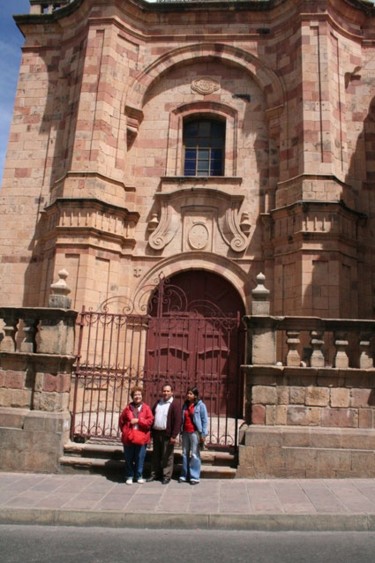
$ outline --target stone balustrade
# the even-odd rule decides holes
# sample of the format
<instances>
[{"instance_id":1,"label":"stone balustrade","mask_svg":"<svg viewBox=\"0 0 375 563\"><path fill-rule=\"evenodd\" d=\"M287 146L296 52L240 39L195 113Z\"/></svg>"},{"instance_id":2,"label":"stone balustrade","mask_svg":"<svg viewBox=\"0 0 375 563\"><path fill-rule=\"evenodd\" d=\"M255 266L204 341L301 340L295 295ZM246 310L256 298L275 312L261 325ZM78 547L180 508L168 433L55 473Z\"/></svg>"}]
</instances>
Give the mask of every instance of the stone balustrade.
<instances>
[{"instance_id":1,"label":"stone balustrade","mask_svg":"<svg viewBox=\"0 0 375 563\"><path fill-rule=\"evenodd\" d=\"M45 1L37 0L30 0L30 4L31 6L30 10L30 14L39 15L50 14L72 2L72 0L43 0Z\"/></svg>"},{"instance_id":2,"label":"stone balustrade","mask_svg":"<svg viewBox=\"0 0 375 563\"><path fill-rule=\"evenodd\" d=\"M242 367L245 381L245 422L242 426L238 477L362 477L375 475L375 388L374 347L375 319L325 319L314 317L270 316L270 292L266 289L264 274L258 274L257 286L252 292L252 315L244 317L248 341L248 357Z\"/></svg>"},{"instance_id":3,"label":"stone balustrade","mask_svg":"<svg viewBox=\"0 0 375 563\"><path fill-rule=\"evenodd\" d=\"M250 356L247 363L254 365L273 365L293 367L334 368L371 369L374 365L374 348L375 320L353 319L323 319L315 317L283 317L255 315L245 317L244 321L248 330Z\"/></svg>"},{"instance_id":4,"label":"stone balustrade","mask_svg":"<svg viewBox=\"0 0 375 563\"><path fill-rule=\"evenodd\" d=\"M69 407L72 371L75 360L74 351L74 331L77 312L63 308L26 308L0 307L0 441L2 445L2 454L0 458L0 470L35 471L50 471L55 472L59 470L59 458L69 437L70 423ZM51 300L66 302L64 279L55 285Z\"/></svg>"},{"instance_id":5,"label":"stone balustrade","mask_svg":"<svg viewBox=\"0 0 375 563\"><path fill-rule=\"evenodd\" d=\"M74 351L74 327L77 314L75 311L56 308L28 308L0 307L0 353L27 353L65 355L72 355Z\"/></svg>"}]
</instances>

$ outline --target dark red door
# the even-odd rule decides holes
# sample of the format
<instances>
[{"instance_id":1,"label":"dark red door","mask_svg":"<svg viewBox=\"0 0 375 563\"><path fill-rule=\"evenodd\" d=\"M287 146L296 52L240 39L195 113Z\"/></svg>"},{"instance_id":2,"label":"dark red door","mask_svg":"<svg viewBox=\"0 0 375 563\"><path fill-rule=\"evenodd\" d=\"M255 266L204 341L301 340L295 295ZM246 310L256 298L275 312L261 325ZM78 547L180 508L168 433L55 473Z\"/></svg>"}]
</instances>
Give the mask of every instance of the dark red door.
<instances>
[{"instance_id":1,"label":"dark red door","mask_svg":"<svg viewBox=\"0 0 375 563\"><path fill-rule=\"evenodd\" d=\"M242 417L242 408L243 386L239 367L242 360L243 348L243 338L241 328L241 318L244 313L241 299L233 287L224 279L214 274L200 271L191 271L176 275L168 281L163 279L152 300L151 315L147 341L145 382L149 401L157 398L162 384L168 381L174 386L176 399L183 401L187 387L191 385L196 385L209 410L210 417Z\"/></svg>"}]
</instances>

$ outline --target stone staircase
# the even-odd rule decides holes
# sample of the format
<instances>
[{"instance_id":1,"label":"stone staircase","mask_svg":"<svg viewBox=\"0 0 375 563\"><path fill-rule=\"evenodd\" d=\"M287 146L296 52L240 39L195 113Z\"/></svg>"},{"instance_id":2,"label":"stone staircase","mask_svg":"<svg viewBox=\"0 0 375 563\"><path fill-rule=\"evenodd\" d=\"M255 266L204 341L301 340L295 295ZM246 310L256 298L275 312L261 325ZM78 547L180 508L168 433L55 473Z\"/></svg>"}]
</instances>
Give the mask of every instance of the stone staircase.
<instances>
[{"instance_id":1,"label":"stone staircase","mask_svg":"<svg viewBox=\"0 0 375 563\"><path fill-rule=\"evenodd\" d=\"M68 442L65 446L63 455L60 459L61 472L68 473L84 471L109 475L115 475L122 477L124 472L123 449L121 443L116 441L112 442L104 441L97 439L92 439L84 443ZM233 452L226 450L218 450L206 449L201 452L202 463L201 478L233 479L236 474L236 456ZM181 448L176 447L175 450L175 477L179 476L181 468ZM146 453L145 468L144 474L146 478L150 471L150 463L152 452L151 448Z\"/></svg>"}]
</instances>

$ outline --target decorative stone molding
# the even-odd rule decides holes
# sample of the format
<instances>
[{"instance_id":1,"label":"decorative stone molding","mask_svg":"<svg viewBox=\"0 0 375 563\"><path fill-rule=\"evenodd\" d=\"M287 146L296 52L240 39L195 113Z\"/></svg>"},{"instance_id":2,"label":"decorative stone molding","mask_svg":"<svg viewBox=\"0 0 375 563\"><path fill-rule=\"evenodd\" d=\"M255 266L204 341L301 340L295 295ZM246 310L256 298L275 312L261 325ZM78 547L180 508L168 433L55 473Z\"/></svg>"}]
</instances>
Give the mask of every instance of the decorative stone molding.
<instances>
[{"instance_id":1,"label":"decorative stone molding","mask_svg":"<svg viewBox=\"0 0 375 563\"><path fill-rule=\"evenodd\" d=\"M135 229L139 216L138 212L130 212L126 209L104 203L97 200L83 199L59 198L50 206L46 208L44 217L46 224L43 231L45 236L50 236L52 232L65 238L70 234L76 236L78 232L84 239L95 241L99 245L103 245L109 241L116 242L122 247L133 248L135 244Z\"/></svg>"},{"instance_id":2,"label":"decorative stone molding","mask_svg":"<svg viewBox=\"0 0 375 563\"><path fill-rule=\"evenodd\" d=\"M200 78L193 80L191 84L191 90L199 94L206 95L212 94L214 92L220 89L220 84L215 80L209 77L200 77Z\"/></svg>"},{"instance_id":3,"label":"decorative stone molding","mask_svg":"<svg viewBox=\"0 0 375 563\"><path fill-rule=\"evenodd\" d=\"M143 112L139 109L134 107L126 106L125 109L125 113L127 120L126 125L127 129L128 137L133 138L137 135L141 123L143 119Z\"/></svg>"},{"instance_id":4,"label":"decorative stone molding","mask_svg":"<svg viewBox=\"0 0 375 563\"><path fill-rule=\"evenodd\" d=\"M241 209L244 199L244 194L232 193L220 190L215 183L215 178L191 179L182 182L187 186L178 190L178 180L174 179L174 190L169 192L162 192L170 182L163 184L161 193L156 194L160 207L160 217L159 224L149 237L149 246L155 250L163 250L179 232L181 237L181 251L198 250L213 251L216 232L224 240L230 250L238 253L242 252L247 248L250 230L246 224L245 233L241 227L241 220L243 216ZM206 187L207 183L212 184L212 188ZM238 185L238 178L233 182Z\"/></svg>"}]
</instances>

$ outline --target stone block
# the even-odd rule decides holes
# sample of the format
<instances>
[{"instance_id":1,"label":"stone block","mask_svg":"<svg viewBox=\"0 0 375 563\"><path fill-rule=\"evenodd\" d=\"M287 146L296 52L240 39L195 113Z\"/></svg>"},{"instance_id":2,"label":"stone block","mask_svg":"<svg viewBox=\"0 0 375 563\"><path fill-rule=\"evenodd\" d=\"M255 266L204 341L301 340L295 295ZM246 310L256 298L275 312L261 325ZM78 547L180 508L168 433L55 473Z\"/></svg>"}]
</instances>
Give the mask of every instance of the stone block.
<instances>
[{"instance_id":1,"label":"stone block","mask_svg":"<svg viewBox=\"0 0 375 563\"><path fill-rule=\"evenodd\" d=\"M349 473L351 469L351 458L350 451L346 451L334 449L328 449L324 450L319 450L317 453L317 459L316 461L318 474L323 478L330 478L335 477L337 471Z\"/></svg>"},{"instance_id":2,"label":"stone block","mask_svg":"<svg viewBox=\"0 0 375 563\"><path fill-rule=\"evenodd\" d=\"M286 427L282 429L283 447L291 447L302 448L310 446L310 439L311 433L314 429L303 427Z\"/></svg>"},{"instance_id":3,"label":"stone block","mask_svg":"<svg viewBox=\"0 0 375 563\"><path fill-rule=\"evenodd\" d=\"M322 428L311 429L310 436L310 446L313 448L324 448L322 449L331 448L342 448L342 434L341 429L331 428L322 429Z\"/></svg>"},{"instance_id":4,"label":"stone block","mask_svg":"<svg viewBox=\"0 0 375 563\"><path fill-rule=\"evenodd\" d=\"M316 467L317 451L310 448L300 447L284 447L284 455L285 463L289 476L289 472L293 467L293 472L295 477L303 478L306 476L306 472L310 471Z\"/></svg>"},{"instance_id":5,"label":"stone block","mask_svg":"<svg viewBox=\"0 0 375 563\"><path fill-rule=\"evenodd\" d=\"M271 427L262 427L250 426L245 434L245 438L244 442L246 446L250 446L255 447L263 446L265 442L269 445L275 447L281 447L283 442L283 434L279 428Z\"/></svg>"},{"instance_id":6,"label":"stone block","mask_svg":"<svg viewBox=\"0 0 375 563\"><path fill-rule=\"evenodd\" d=\"M256 472L254 465L254 459L253 448L248 446L239 446L239 463L236 475L236 477L241 478L253 478L257 477Z\"/></svg>"},{"instance_id":7,"label":"stone block","mask_svg":"<svg viewBox=\"0 0 375 563\"><path fill-rule=\"evenodd\" d=\"M306 390L305 387L294 387L294 386L289 389L290 404L299 404L304 405L305 403L305 394Z\"/></svg>"},{"instance_id":8,"label":"stone block","mask_svg":"<svg viewBox=\"0 0 375 563\"><path fill-rule=\"evenodd\" d=\"M277 391L276 387L258 386L253 386L251 395L253 404L261 404L265 405L269 404L273 405L277 404Z\"/></svg>"},{"instance_id":9,"label":"stone block","mask_svg":"<svg viewBox=\"0 0 375 563\"><path fill-rule=\"evenodd\" d=\"M310 386L306 389L305 402L306 406L319 406L324 407L328 405L329 401L330 394L328 388L315 387Z\"/></svg>"},{"instance_id":10,"label":"stone block","mask_svg":"<svg viewBox=\"0 0 375 563\"><path fill-rule=\"evenodd\" d=\"M24 371L23 371L6 370L4 376L5 374L4 383L5 387L9 388L9 389L13 388L14 389L23 389L25 385L25 379L26 375Z\"/></svg>"},{"instance_id":11,"label":"stone block","mask_svg":"<svg viewBox=\"0 0 375 563\"><path fill-rule=\"evenodd\" d=\"M11 407L12 405L12 390L10 389L4 388L0 388L0 407Z\"/></svg>"},{"instance_id":12,"label":"stone block","mask_svg":"<svg viewBox=\"0 0 375 563\"><path fill-rule=\"evenodd\" d=\"M265 424L266 420L266 411L265 406L261 405L252 405L251 410L251 420L252 424L258 424L262 425Z\"/></svg>"},{"instance_id":13,"label":"stone block","mask_svg":"<svg viewBox=\"0 0 375 563\"><path fill-rule=\"evenodd\" d=\"M18 408L29 408L31 404L32 393L32 389L11 389L11 406Z\"/></svg>"},{"instance_id":14,"label":"stone block","mask_svg":"<svg viewBox=\"0 0 375 563\"><path fill-rule=\"evenodd\" d=\"M276 406L272 405L266 405L266 425L275 425L276 411Z\"/></svg>"},{"instance_id":15,"label":"stone block","mask_svg":"<svg viewBox=\"0 0 375 563\"><path fill-rule=\"evenodd\" d=\"M286 425L287 423L287 405L279 405L275 407L275 424L278 425Z\"/></svg>"},{"instance_id":16,"label":"stone block","mask_svg":"<svg viewBox=\"0 0 375 563\"><path fill-rule=\"evenodd\" d=\"M340 428L341 438L341 447L345 449L358 450L356 449L371 450L375 450L375 429L359 429L355 428L351 429Z\"/></svg>"},{"instance_id":17,"label":"stone block","mask_svg":"<svg viewBox=\"0 0 375 563\"><path fill-rule=\"evenodd\" d=\"M360 450L356 451L351 451L351 469L353 477L370 478L375 478L375 452L367 450Z\"/></svg>"},{"instance_id":18,"label":"stone block","mask_svg":"<svg viewBox=\"0 0 375 563\"><path fill-rule=\"evenodd\" d=\"M272 365L276 362L275 339L275 333L272 331L267 329L263 330L257 329L252 332L252 365Z\"/></svg>"},{"instance_id":19,"label":"stone block","mask_svg":"<svg viewBox=\"0 0 375 563\"><path fill-rule=\"evenodd\" d=\"M359 428L374 428L375 426L374 421L375 423L374 410L371 408L359 408L358 411L358 424Z\"/></svg>"},{"instance_id":20,"label":"stone block","mask_svg":"<svg viewBox=\"0 0 375 563\"><path fill-rule=\"evenodd\" d=\"M69 393L57 393L35 392L33 396L33 408L36 410L51 412L63 412L68 410L69 406Z\"/></svg>"},{"instance_id":21,"label":"stone block","mask_svg":"<svg viewBox=\"0 0 375 563\"><path fill-rule=\"evenodd\" d=\"M0 427L15 428L19 429L23 428L25 417L29 411L26 409L6 408L0 407Z\"/></svg>"},{"instance_id":22,"label":"stone block","mask_svg":"<svg viewBox=\"0 0 375 563\"><path fill-rule=\"evenodd\" d=\"M288 425L303 426L320 426L320 408L318 407L292 406L288 406L287 421Z\"/></svg>"},{"instance_id":23,"label":"stone block","mask_svg":"<svg viewBox=\"0 0 375 563\"><path fill-rule=\"evenodd\" d=\"M280 405L288 405L289 403L289 387L287 386L282 386L284 385L276 387L277 393L277 404Z\"/></svg>"},{"instance_id":24,"label":"stone block","mask_svg":"<svg viewBox=\"0 0 375 563\"><path fill-rule=\"evenodd\" d=\"M349 389L343 388L335 388L330 390L330 406L333 407L348 408L350 405L350 393Z\"/></svg>"},{"instance_id":25,"label":"stone block","mask_svg":"<svg viewBox=\"0 0 375 563\"><path fill-rule=\"evenodd\" d=\"M371 389L352 389L351 394L351 405L353 408L360 407L366 407L370 406L372 402L372 398L373 390Z\"/></svg>"},{"instance_id":26,"label":"stone block","mask_svg":"<svg viewBox=\"0 0 375 563\"><path fill-rule=\"evenodd\" d=\"M343 428L358 428L358 410L356 409L325 408L327 409L322 409L321 416L321 426L333 426Z\"/></svg>"}]
</instances>

